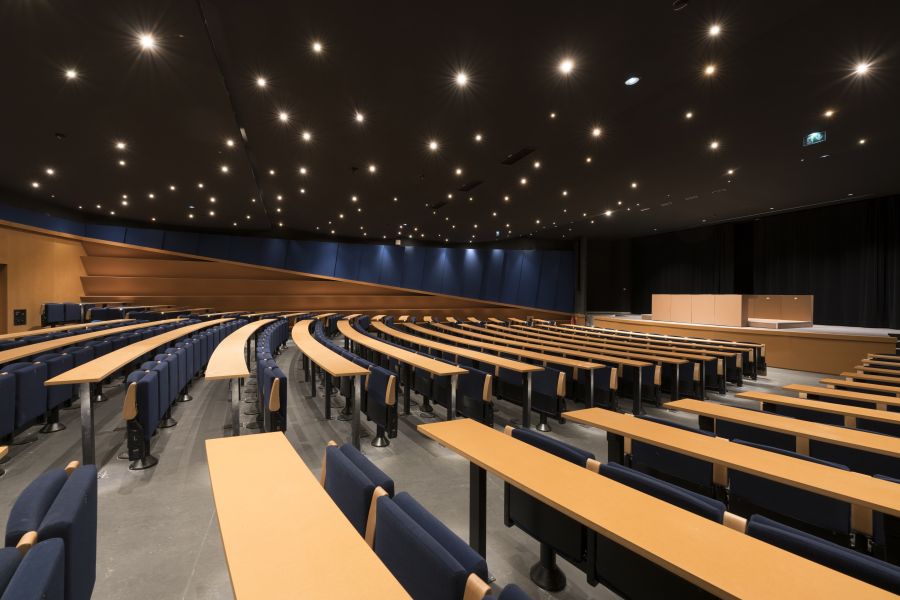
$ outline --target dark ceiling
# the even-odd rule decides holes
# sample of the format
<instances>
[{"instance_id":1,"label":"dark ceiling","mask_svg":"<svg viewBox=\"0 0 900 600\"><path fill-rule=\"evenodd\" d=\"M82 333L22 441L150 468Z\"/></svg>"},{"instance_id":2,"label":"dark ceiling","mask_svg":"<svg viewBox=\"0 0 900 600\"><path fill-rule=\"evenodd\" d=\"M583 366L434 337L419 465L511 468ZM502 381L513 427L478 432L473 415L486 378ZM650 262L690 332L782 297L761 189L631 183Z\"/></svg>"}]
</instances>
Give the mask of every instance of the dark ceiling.
<instances>
[{"instance_id":1,"label":"dark ceiling","mask_svg":"<svg viewBox=\"0 0 900 600\"><path fill-rule=\"evenodd\" d=\"M82 213L87 218L204 229L388 238L413 236L439 242L489 241L531 235L547 238L638 235L824 203L900 192L895 144L899 135L900 2L895 0L843 2L718 2L693 0L676 12L670 0L537 2L375 2L6 0L0 4L0 69L3 73L0 184L6 196L44 202ZM802 138L819 129L827 132L826 142L803 148ZM557 68L566 57L575 61L569 76ZM503 164L508 155L533 150L514 164ZM153 35L154 48L141 49L140 35ZM469 78L462 88L454 78L461 71ZM641 77L636 86L623 83L631 74ZM860 62L870 66L864 75L853 70ZM722 27L719 36L708 35L712 24Z\"/></svg>"}]
</instances>

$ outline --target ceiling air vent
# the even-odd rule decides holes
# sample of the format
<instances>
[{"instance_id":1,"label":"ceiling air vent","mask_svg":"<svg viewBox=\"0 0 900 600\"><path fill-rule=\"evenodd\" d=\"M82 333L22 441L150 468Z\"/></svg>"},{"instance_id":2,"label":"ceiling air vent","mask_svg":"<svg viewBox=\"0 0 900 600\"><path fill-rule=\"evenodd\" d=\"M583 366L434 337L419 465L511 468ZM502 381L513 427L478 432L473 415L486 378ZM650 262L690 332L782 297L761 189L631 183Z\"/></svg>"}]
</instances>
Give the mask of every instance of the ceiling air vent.
<instances>
[{"instance_id":1,"label":"ceiling air vent","mask_svg":"<svg viewBox=\"0 0 900 600\"><path fill-rule=\"evenodd\" d=\"M475 188L482 184L484 182L481 180L474 180L476 181L471 181L465 184L458 188L458 191L466 192L470 191Z\"/></svg>"},{"instance_id":2,"label":"ceiling air vent","mask_svg":"<svg viewBox=\"0 0 900 600\"><path fill-rule=\"evenodd\" d=\"M448 201L444 200L433 204L429 206L429 208L435 211L439 210L448 204Z\"/></svg>"},{"instance_id":3,"label":"ceiling air vent","mask_svg":"<svg viewBox=\"0 0 900 600\"><path fill-rule=\"evenodd\" d=\"M501 161L501 164L508 165L514 164L523 158L535 151L537 149L533 148L525 147L512 154L508 155L505 159Z\"/></svg>"}]
</instances>

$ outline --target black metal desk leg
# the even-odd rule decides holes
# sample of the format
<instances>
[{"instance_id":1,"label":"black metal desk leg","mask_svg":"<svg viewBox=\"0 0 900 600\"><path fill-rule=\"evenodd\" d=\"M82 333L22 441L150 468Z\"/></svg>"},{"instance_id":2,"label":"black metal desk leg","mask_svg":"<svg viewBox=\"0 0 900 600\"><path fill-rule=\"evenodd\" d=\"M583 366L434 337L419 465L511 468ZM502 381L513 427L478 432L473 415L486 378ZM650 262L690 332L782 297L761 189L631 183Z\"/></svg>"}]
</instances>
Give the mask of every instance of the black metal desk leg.
<instances>
[{"instance_id":1,"label":"black metal desk leg","mask_svg":"<svg viewBox=\"0 0 900 600\"><path fill-rule=\"evenodd\" d=\"M633 413L636 417L642 414L642 367L634 367L636 371L636 374L634 386Z\"/></svg>"},{"instance_id":2,"label":"black metal desk leg","mask_svg":"<svg viewBox=\"0 0 900 600\"><path fill-rule=\"evenodd\" d=\"M92 407L90 387L90 383L78 383L81 418L82 440L82 464L95 464L95 458L94 417Z\"/></svg>"},{"instance_id":3,"label":"black metal desk leg","mask_svg":"<svg viewBox=\"0 0 900 600\"><path fill-rule=\"evenodd\" d=\"M470 546L483 557L486 557L486 471L474 463L470 463L470 508L469 540Z\"/></svg>"},{"instance_id":4,"label":"black metal desk leg","mask_svg":"<svg viewBox=\"0 0 900 600\"><path fill-rule=\"evenodd\" d=\"M522 414L522 427L527 428L531 427L530 426L532 399L532 372L530 371L525 374L525 393L523 401Z\"/></svg>"}]
</instances>

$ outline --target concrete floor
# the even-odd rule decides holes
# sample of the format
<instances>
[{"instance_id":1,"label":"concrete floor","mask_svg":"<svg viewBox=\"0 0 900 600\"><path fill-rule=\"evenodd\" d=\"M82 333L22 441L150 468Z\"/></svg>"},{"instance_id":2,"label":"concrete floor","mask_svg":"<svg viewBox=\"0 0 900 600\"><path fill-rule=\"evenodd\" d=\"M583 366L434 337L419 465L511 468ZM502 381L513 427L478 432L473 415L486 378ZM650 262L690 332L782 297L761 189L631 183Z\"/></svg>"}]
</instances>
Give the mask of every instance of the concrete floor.
<instances>
[{"instance_id":1,"label":"concrete floor","mask_svg":"<svg viewBox=\"0 0 900 600\"><path fill-rule=\"evenodd\" d=\"M123 386L120 379L105 389L110 401L96 405L97 454L99 463L99 547L94 598L106 600L213 599L231 598L231 589L210 488L203 441L229 434L223 428L229 418L228 383L200 380L192 386L193 402L176 405L177 427L160 430L151 450L159 459L157 467L141 472L128 471L128 462L115 458L124 448L124 424L121 417ZM376 449L363 439L363 452L395 480L397 491L407 491L464 539L468 536L468 467L465 460L418 434L414 428L423 421L414 408L412 416L401 417L398 437L386 448ZM488 565L499 586L515 581L535 598L617 598L609 589L589 587L583 574L560 559L560 565L569 578L566 590L551 595L534 586L528 578L529 567L538 559L538 543L517 529L502 525L502 481L488 475ZM325 444L330 438L340 442L349 439L349 423L324 420L321 393L315 402L309 401L297 350L291 345L277 360L289 377L287 435L307 465L318 474ZM12 447L5 475L0 480L0 519L4 519L19 492L40 473L81 457L78 410L62 412L67 430L43 436L33 444ZM605 433L573 423L559 425L551 420L552 435L595 453L605 463L607 453ZM786 383L814 383L823 375L770 368L768 376L755 382L746 380L744 390L775 391ZM496 424L499 428L521 416L519 407L498 400ZM696 425L694 416L648 407L649 413ZM708 399L736 404L733 385L725 397L711 392ZM256 523L261 528L278 526L261 518ZM630 402L621 400L622 410L630 410ZM343 404L339 395L332 402Z\"/></svg>"}]
</instances>

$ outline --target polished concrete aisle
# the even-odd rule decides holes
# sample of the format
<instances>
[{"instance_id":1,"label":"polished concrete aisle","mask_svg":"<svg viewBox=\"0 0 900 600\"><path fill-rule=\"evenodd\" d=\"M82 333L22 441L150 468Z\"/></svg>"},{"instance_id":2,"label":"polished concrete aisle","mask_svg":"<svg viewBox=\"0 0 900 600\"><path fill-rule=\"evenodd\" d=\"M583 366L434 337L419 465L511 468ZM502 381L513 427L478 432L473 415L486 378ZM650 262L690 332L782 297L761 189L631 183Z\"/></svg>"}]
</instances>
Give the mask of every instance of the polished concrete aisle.
<instances>
[{"instance_id":1,"label":"polished concrete aisle","mask_svg":"<svg viewBox=\"0 0 900 600\"><path fill-rule=\"evenodd\" d=\"M124 424L121 417L123 386L120 380L105 389L110 401L96 405L97 455L100 461L99 550L94 598L106 600L219 599L231 597L230 583L215 515L205 457L204 440L229 434L224 428L229 419L228 383L200 380L192 386L193 402L176 405L177 427L161 430L153 442L153 454L160 458L157 467L141 472L128 471L128 463L115 457L124 450ZM411 416L400 418L399 434L386 449L369 446L370 437L363 438L363 452L396 481L397 491L407 491L466 540L468 529L468 467L466 461L416 433L415 428L422 420L415 405ZM533 586L527 572L538 557L538 544L519 530L504 527L502 515L503 482L488 475L488 566L500 585L515 581L537 598L616 598L608 589L589 587L583 574L559 560L570 581L565 591L551 595ZM318 474L325 443L331 438L341 443L349 437L349 423L336 420L324 421L321 391L314 402L308 398L297 351L290 345L277 361L289 376L288 397L288 436L308 466ZM12 459L3 466L8 473L0 479L0 519L3 523L17 494L41 472L80 457L80 430L77 410L63 412L66 431L41 436L37 443L11 448ZM605 433L576 424L551 421L552 435L594 452L601 461L606 461ZM785 383L815 383L819 375L770 368L768 377L744 385L745 390L774 391ZM266 520L264 506L247 506L247 512L257 529L277 529L280 524ZM499 400L496 422L498 428L519 417L520 408ZM650 414L661 414L695 425L696 418L649 407ZM726 399L711 393L710 399L734 401L732 386ZM336 407L343 404L339 396L332 399ZM629 401L620 401L623 409L629 409ZM338 551L333 560L342 560ZM242 417L247 424L253 417Z\"/></svg>"}]
</instances>

